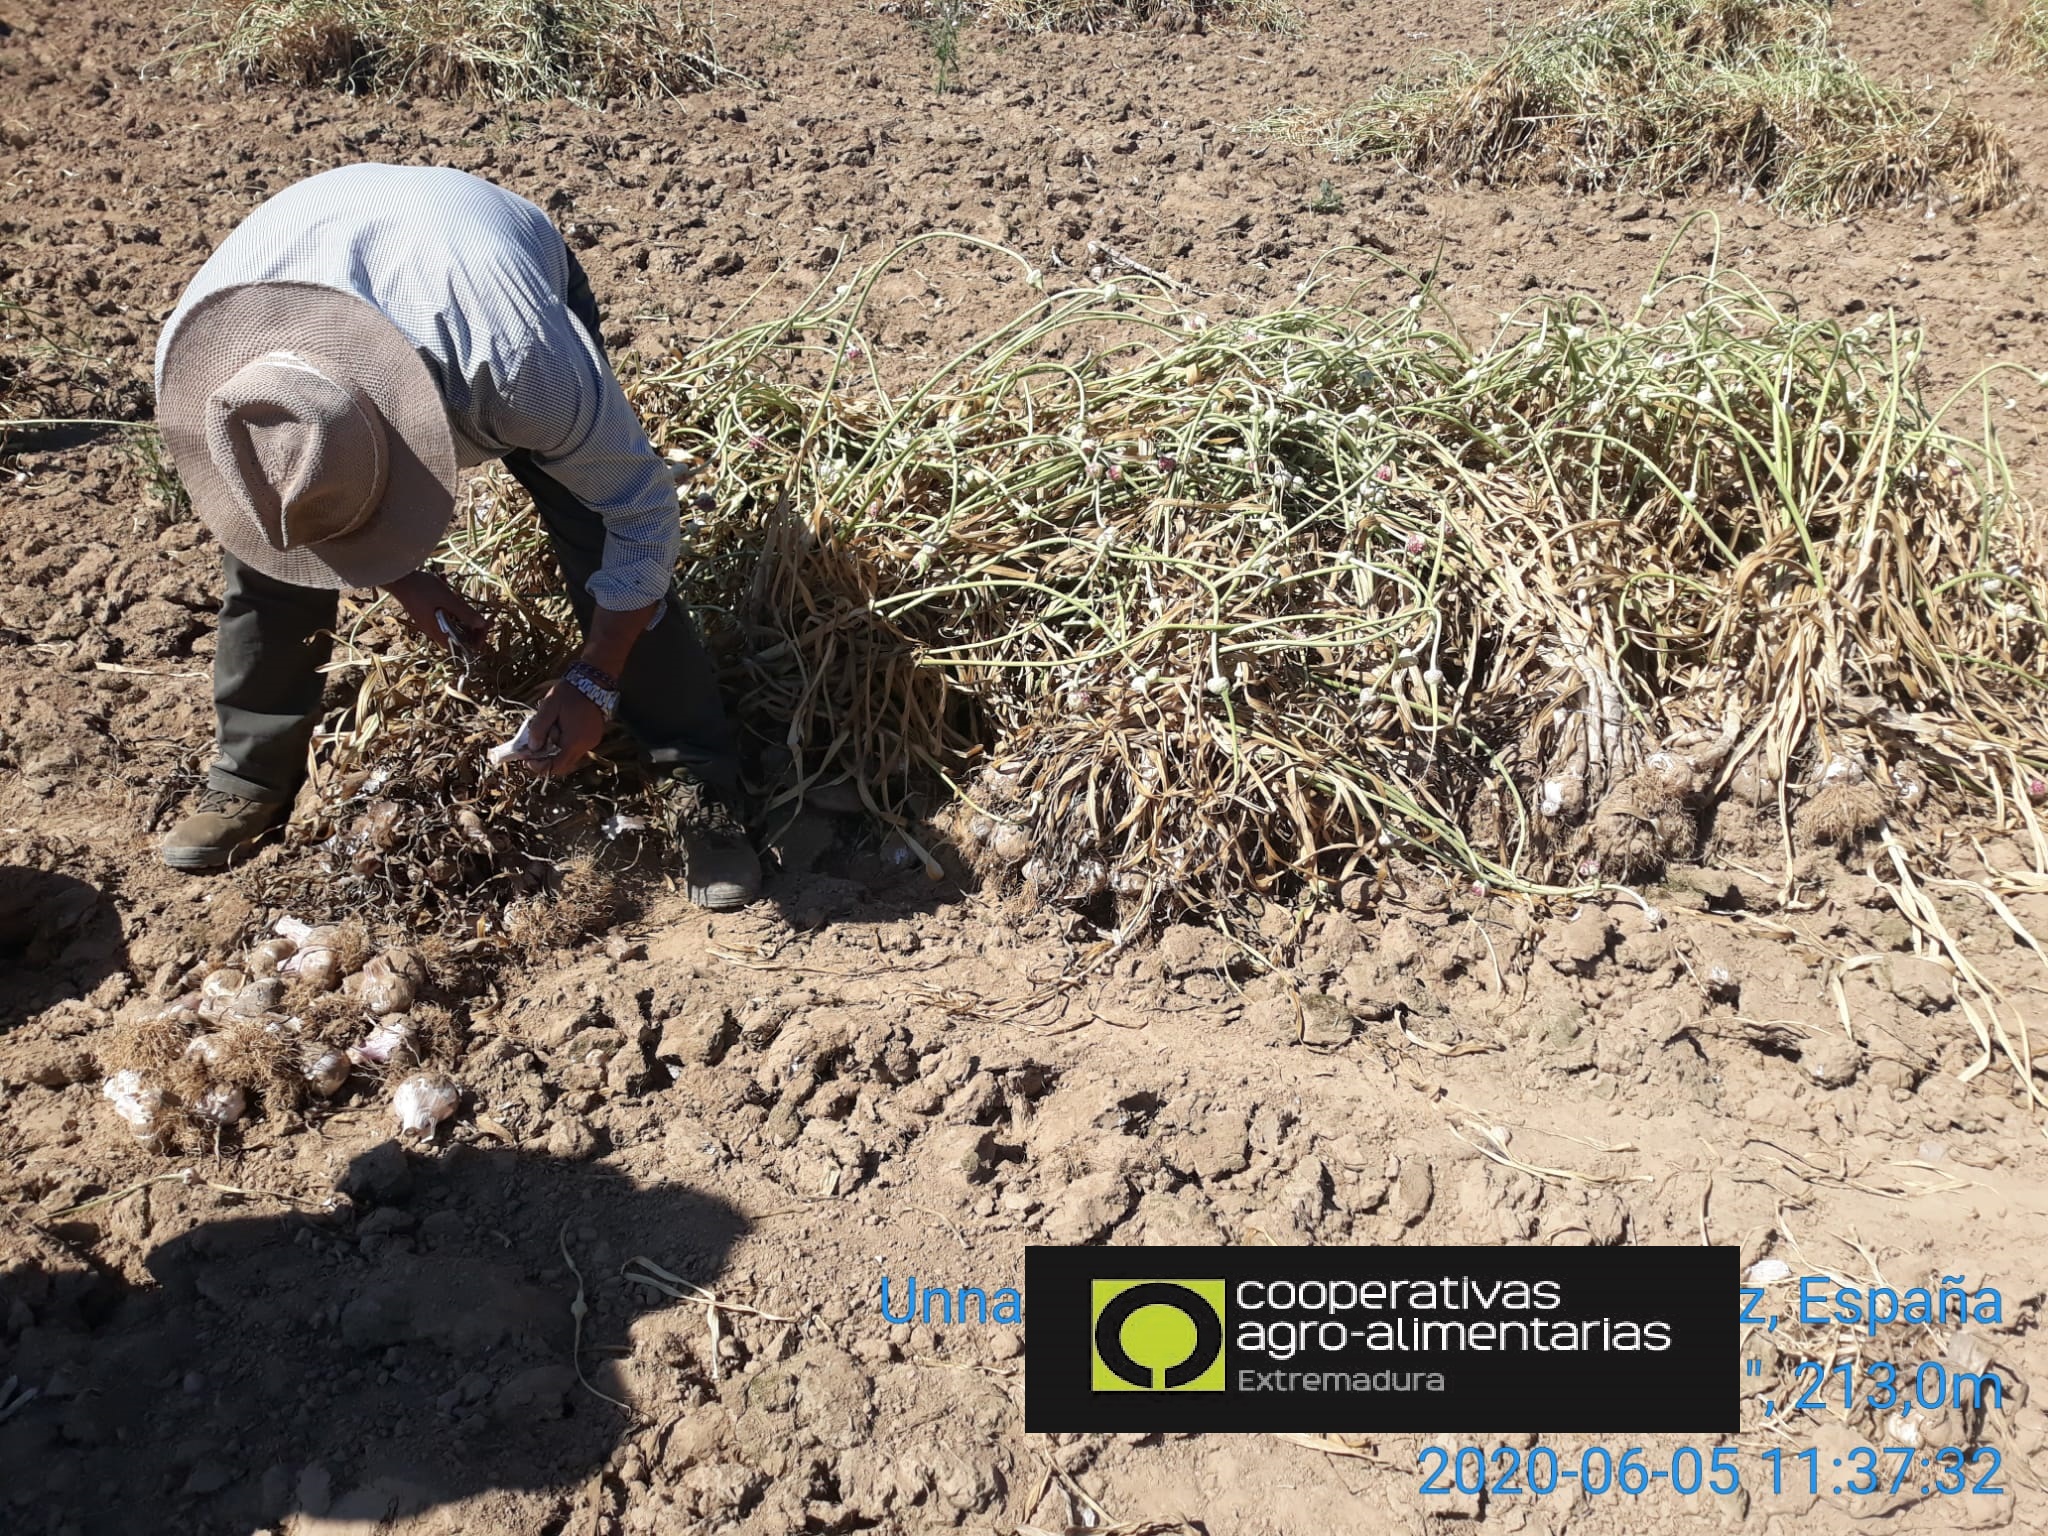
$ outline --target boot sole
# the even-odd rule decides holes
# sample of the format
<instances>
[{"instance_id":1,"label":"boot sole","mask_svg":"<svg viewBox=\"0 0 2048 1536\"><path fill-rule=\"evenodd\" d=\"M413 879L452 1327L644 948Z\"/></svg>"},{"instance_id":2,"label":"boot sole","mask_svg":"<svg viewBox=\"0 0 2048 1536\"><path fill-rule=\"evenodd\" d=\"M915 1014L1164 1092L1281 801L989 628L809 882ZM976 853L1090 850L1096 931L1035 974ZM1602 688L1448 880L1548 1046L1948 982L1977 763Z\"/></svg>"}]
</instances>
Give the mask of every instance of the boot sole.
<instances>
[{"instance_id":1,"label":"boot sole","mask_svg":"<svg viewBox=\"0 0 2048 1536\"><path fill-rule=\"evenodd\" d=\"M249 845L243 844L231 850L223 851L215 849L193 850L161 850L162 863L172 870L189 873L215 872L227 868L234 856Z\"/></svg>"},{"instance_id":2,"label":"boot sole","mask_svg":"<svg viewBox=\"0 0 2048 1536\"><path fill-rule=\"evenodd\" d=\"M703 888L686 886L686 894L694 905L704 910L721 912L740 910L758 898L758 891L751 893L738 893L715 900Z\"/></svg>"},{"instance_id":3,"label":"boot sole","mask_svg":"<svg viewBox=\"0 0 2048 1536\"><path fill-rule=\"evenodd\" d=\"M160 857L164 865L175 871L186 873L212 873L227 869L237 858L249 853L283 829L281 823L265 830L226 850L213 848L197 849L160 849Z\"/></svg>"}]
</instances>

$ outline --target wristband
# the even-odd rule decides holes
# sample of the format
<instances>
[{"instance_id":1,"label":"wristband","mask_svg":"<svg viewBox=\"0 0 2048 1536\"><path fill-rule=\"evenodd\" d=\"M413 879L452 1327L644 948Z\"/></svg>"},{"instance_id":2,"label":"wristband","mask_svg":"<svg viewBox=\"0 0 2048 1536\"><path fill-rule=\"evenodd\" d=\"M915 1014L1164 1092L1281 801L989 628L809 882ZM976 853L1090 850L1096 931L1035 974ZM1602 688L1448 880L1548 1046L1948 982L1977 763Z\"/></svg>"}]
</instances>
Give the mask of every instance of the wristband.
<instances>
[{"instance_id":1,"label":"wristband","mask_svg":"<svg viewBox=\"0 0 2048 1536\"><path fill-rule=\"evenodd\" d=\"M619 701L618 681L609 674L587 662L578 661L571 664L564 675L564 679L598 707L608 721L615 714Z\"/></svg>"}]
</instances>

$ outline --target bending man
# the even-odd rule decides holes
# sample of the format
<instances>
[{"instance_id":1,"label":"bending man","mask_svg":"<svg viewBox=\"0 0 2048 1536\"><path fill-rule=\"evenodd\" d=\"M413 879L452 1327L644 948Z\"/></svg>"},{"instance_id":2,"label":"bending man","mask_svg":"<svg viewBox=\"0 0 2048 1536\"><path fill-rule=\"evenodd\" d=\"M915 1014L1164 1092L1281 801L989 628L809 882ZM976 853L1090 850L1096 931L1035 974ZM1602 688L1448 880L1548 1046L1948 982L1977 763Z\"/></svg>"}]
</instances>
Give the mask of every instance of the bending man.
<instances>
[{"instance_id":1,"label":"bending man","mask_svg":"<svg viewBox=\"0 0 2048 1536\"><path fill-rule=\"evenodd\" d=\"M567 774L587 756L616 709L655 763L692 779L700 812L686 836L689 894L703 906L736 907L758 893L760 866L734 814L739 773L734 735L716 691L713 668L674 590L681 531L675 485L610 371L591 289L560 235L535 205L459 170L365 164L329 171L288 188L258 207L203 265L164 327L157 352L158 419L196 510L222 544L225 586L214 666L218 748L205 794L163 843L163 859L177 870L217 870L285 820L304 773L341 588L382 587L432 643L481 643L489 623L440 577L421 570L451 519L458 469L499 457L532 496L585 636L581 654L539 703L532 734L557 750L538 771Z\"/></svg>"}]
</instances>

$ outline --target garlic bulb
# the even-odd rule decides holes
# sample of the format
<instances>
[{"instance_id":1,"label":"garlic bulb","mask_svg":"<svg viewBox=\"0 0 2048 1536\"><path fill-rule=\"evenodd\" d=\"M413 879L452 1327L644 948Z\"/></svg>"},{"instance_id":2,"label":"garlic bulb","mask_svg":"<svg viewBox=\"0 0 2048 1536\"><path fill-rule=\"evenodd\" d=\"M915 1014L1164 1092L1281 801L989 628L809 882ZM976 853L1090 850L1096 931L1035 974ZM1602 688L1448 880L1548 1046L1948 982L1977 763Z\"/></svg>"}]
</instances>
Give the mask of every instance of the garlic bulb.
<instances>
[{"instance_id":1,"label":"garlic bulb","mask_svg":"<svg viewBox=\"0 0 2048 1536\"><path fill-rule=\"evenodd\" d=\"M361 973L360 997L368 1012L378 1016L403 1013L411 1007L415 996L415 983L396 969L388 955L381 954L372 958Z\"/></svg>"},{"instance_id":2,"label":"garlic bulb","mask_svg":"<svg viewBox=\"0 0 2048 1536\"><path fill-rule=\"evenodd\" d=\"M236 968L223 968L208 974L201 985L199 1011L205 1017L214 1018L224 1011L246 983L245 973Z\"/></svg>"},{"instance_id":3,"label":"garlic bulb","mask_svg":"<svg viewBox=\"0 0 2048 1536\"><path fill-rule=\"evenodd\" d=\"M386 1065L402 1053L411 1052L416 1033L409 1020L402 1016L393 1016L383 1020L363 1042L348 1051L349 1059L359 1066Z\"/></svg>"},{"instance_id":4,"label":"garlic bulb","mask_svg":"<svg viewBox=\"0 0 2048 1536\"><path fill-rule=\"evenodd\" d=\"M402 808L397 802L382 799L368 807L357 824L361 833L373 847L380 851L389 852L397 848L400 841Z\"/></svg>"},{"instance_id":5,"label":"garlic bulb","mask_svg":"<svg viewBox=\"0 0 2048 1536\"><path fill-rule=\"evenodd\" d=\"M116 1113L130 1128L138 1140L153 1143L163 1132L164 1095L161 1089L151 1084L135 1069L125 1069L112 1075L104 1082L102 1091Z\"/></svg>"},{"instance_id":6,"label":"garlic bulb","mask_svg":"<svg viewBox=\"0 0 2048 1536\"><path fill-rule=\"evenodd\" d=\"M220 1126L232 1125L244 1117L247 1106L246 1094L240 1086L228 1085L208 1089L192 1108L199 1117Z\"/></svg>"},{"instance_id":7,"label":"garlic bulb","mask_svg":"<svg viewBox=\"0 0 2048 1536\"><path fill-rule=\"evenodd\" d=\"M365 966L365 970L382 967L412 983L416 988L424 985L428 979L425 963L415 951L401 947L393 947L384 951Z\"/></svg>"},{"instance_id":8,"label":"garlic bulb","mask_svg":"<svg viewBox=\"0 0 2048 1536\"><path fill-rule=\"evenodd\" d=\"M321 1098L330 1098L340 1092L347 1082L351 1071L351 1062L346 1054L336 1049L328 1048L309 1053L304 1070L305 1077L313 1092Z\"/></svg>"},{"instance_id":9,"label":"garlic bulb","mask_svg":"<svg viewBox=\"0 0 2048 1536\"><path fill-rule=\"evenodd\" d=\"M296 952L297 945L290 939L277 937L265 941L253 947L245 957L244 968L251 977L265 978L274 976L282 965Z\"/></svg>"},{"instance_id":10,"label":"garlic bulb","mask_svg":"<svg viewBox=\"0 0 2048 1536\"><path fill-rule=\"evenodd\" d=\"M1003 823L996 826L988 845L997 858L1006 863L1018 863L1029 857L1033 849L1032 839L1022 828L1010 823Z\"/></svg>"},{"instance_id":11,"label":"garlic bulb","mask_svg":"<svg viewBox=\"0 0 2048 1536\"><path fill-rule=\"evenodd\" d=\"M221 1036L213 1034L205 1034L193 1037L188 1043L184 1053L187 1059L210 1067L217 1064L224 1053L225 1046Z\"/></svg>"},{"instance_id":12,"label":"garlic bulb","mask_svg":"<svg viewBox=\"0 0 2048 1536\"><path fill-rule=\"evenodd\" d=\"M339 931L333 924L306 929L296 936L297 951L279 966L281 972L295 975L321 990L331 990L342 981L345 970L338 948Z\"/></svg>"},{"instance_id":13,"label":"garlic bulb","mask_svg":"<svg viewBox=\"0 0 2048 1536\"><path fill-rule=\"evenodd\" d=\"M452 1080L439 1073L417 1073L402 1082L394 1094L392 1106L402 1134L423 1138L431 1136L439 1125L455 1113L460 1101L460 1090Z\"/></svg>"},{"instance_id":14,"label":"garlic bulb","mask_svg":"<svg viewBox=\"0 0 2048 1536\"><path fill-rule=\"evenodd\" d=\"M291 942L295 947L303 947L308 936L314 931L312 925L289 915L279 916L273 926L274 933L281 938Z\"/></svg>"},{"instance_id":15,"label":"garlic bulb","mask_svg":"<svg viewBox=\"0 0 2048 1536\"><path fill-rule=\"evenodd\" d=\"M228 1002L225 1009L227 1013L243 1018L259 1017L278 1006L284 994L284 983L274 975L248 981Z\"/></svg>"}]
</instances>

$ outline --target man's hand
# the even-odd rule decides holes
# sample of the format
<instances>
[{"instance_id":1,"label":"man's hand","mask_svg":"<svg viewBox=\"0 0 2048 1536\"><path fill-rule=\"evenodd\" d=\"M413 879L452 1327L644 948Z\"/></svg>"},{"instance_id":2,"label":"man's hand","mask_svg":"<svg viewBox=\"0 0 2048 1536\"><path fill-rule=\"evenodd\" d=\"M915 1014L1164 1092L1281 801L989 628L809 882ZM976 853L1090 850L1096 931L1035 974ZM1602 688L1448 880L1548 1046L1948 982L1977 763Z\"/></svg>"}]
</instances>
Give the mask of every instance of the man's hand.
<instances>
[{"instance_id":1,"label":"man's hand","mask_svg":"<svg viewBox=\"0 0 2048 1536\"><path fill-rule=\"evenodd\" d=\"M602 739L608 723L602 710L568 681L555 681L534 712L529 723L533 739L557 745L558 755L533 765L542 776L560 776L575 770Z\"/></svg>"},{"instance_id":2,"label":"man's hand","mask_svg":"<svg viewBox=\"0 0 2048 1536\"><path fill-rule=\"evenodd\" d=\"M473 649L482 647L489 635L489 620L471 605L442 577L423 571L417 571L386 584L383 589L401 604L414 627L434 644L449 648L450 639L436 619L436 613L443 614L459 639Z\"/></svg>"}]
</instances>

